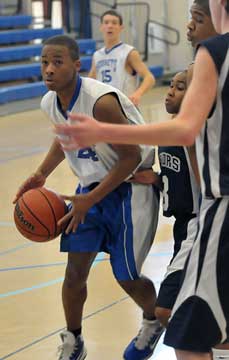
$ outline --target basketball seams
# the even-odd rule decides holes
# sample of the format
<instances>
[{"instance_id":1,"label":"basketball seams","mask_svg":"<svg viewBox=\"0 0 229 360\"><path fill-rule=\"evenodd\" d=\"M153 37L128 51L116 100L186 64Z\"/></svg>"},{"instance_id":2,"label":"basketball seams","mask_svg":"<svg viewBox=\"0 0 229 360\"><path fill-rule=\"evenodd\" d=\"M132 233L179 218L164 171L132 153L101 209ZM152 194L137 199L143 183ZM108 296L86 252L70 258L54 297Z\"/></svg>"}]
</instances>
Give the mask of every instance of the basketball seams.
<instances>
[{"instance_id":1,"label":"basketball seams","mask_svg":"<svg viewBox=\"0 0 229 360\"><path fill-rule=\"evenodd\" d=\"M47 241L50 237L50 232L46 225L41 222L40 220L27 205L23 197L23 196L22 194L21 200L23 203L25 207L36 220L47 230L48 234L48 238Z\"/></svg>"},{"instance_id":2,"label":"basketball seams","mask_svg":"<svg viewBox=\"0 0 229 360\"><path fill-rule=\"evenodd\" d=\"M52 205L49 200L45 193L45 191L44 193L41 189L37 189L37 191L41 193L43 195L47 202L49 206L51 211L54 218L54 237L58 236L57 235L57 221L55 211L53 209Z\"/></svg>"}]
</instances>

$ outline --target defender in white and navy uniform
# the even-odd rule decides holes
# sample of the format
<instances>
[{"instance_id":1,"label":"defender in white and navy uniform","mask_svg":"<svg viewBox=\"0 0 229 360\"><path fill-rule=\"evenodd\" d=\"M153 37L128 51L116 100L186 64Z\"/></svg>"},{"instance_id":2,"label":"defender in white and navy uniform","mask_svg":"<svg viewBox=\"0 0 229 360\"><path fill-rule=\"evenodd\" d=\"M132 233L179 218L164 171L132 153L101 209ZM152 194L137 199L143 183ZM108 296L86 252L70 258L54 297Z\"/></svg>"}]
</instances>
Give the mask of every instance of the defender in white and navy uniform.
<instances>
[{"instance_id":1,"label":"defender in white and navy uniform","mask_svg":"<svg viewBox=\"0 0 229 360\"><path fill-rule=\"evenodd\" d=\"M189 253L193 245L197 229L197 216L199 209L199 198L200 194L199 187L197 183L191 166L188 152L185 147L158 147L159 160L161 172L160 172L163 188L163 215L167 217L175 216L175 220L173 228L174 248L173 257L168 267L163 281L160 288L157 300L157 306L165 308L172 309L180 287L182 273Z\"/></svg>"},{"instance_id":2,"label":"defender in white and navy uniform","mask_svg":"<svg viewBox=\"0 0 229 360\"><path fill-rule=\"evenodd\" d=\"M97 252L104 251L109 253L114 274L118 280L133 280L138 278L140 273L142 264L150 249L156 229L158 214L158 193L149 185L136 185L124 182L88 211L84 224L78 226L76 233L63 234L61 240L61 251L70 252ZM109 144L98 144L92 148L88 148L77 151L64 152L70 166L79 179L79 184L76 193L87 193L92 189L105 177L115 164L118 158L116 153ZM140 114L127 97L118 90L94 79L78 77L76 90L70 105L69 111L73 112L86 113L92 117L96 101L105 94L112 93L116 95L124 114L131 124L139 124L144 122ZM42 98L41 107L49 116L55 124L63 123L67 120L58 103L56 92L50 91ZM154 161L154 148L150 146L141 146L141 162L137 168L149 168Z\"/></svg>"},{"instance_id":3,"label":"defender in white and navy uniform","mask_svg":"<svg viewBox=\"0 0 229 360\"><path fill-rule=\"evenodd\" d=\"M126 70L126 66L127 58L131 51L134 50L134 47L127 44L121 42L110 49L107 49L104 47L94 53L93 57L93 61L95 65L96 71L96 79L100 81L111 85L122 91L125 95L129 96L135 91L139 84L138 77L136 73L131 74Z\"/></svg>"},{"instance_id":4,"label":"defender in white and navy uniform","mask_svg":"<svg viewBox=\"0 0 229 360\"><path fill-rule=\"evenodd\" d=\"M218 72L217 95L215 104L197 139L197 154L201 185L202 198L199 221L199 230L189 260L183 283L174 307L173 314L165 338L165 343L178 349L196 352L210 352L212 347L226 340L229 327L229 234L229 115L229 32L202 42L200 46L204 46L210 54Z\"/></svg>"}]
</instances>

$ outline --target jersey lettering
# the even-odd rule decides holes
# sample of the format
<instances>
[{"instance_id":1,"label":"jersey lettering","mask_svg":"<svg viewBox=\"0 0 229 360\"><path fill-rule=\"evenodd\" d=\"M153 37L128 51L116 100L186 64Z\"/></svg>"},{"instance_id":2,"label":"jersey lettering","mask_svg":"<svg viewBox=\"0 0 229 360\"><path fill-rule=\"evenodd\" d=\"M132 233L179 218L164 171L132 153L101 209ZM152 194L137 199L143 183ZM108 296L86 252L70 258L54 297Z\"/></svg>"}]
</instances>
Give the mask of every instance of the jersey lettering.
<instances>
[{"instance_id":1,"label":"jersey lettering","mask_svg":"<svg viewBox=\"0 0 229 360\"><path fill-rule=\"evenodd\" d=\"M108 70L103 70L102 73L102 82L105 83L110 83L112 81L111 70L107 69Z\"/></svg>"},{"instance_id":2,"label":"jersey lettering","mask_svg":"<svg viewBox=\"0 0 229 360\"><path fill-rule=\"evenodd\" d=\"M161 166L172 170L176 172L180 172L181 168L180 160L179 158L168 153L167 153L164 152L160 154L160 164Z\"/></svg>"},{"instance_id":3,"label":"jersey lettering","mask_svg":"<svg viewBox=\"0 0 229 360\"><path fill-rule=\"evenodd\" d=\"M78 151L78 158L85 159L92 159L94 161L99 161L99 160L95 151L94 151L89 147L90 148L85 148Z\"/></svg>"}]
</instances>

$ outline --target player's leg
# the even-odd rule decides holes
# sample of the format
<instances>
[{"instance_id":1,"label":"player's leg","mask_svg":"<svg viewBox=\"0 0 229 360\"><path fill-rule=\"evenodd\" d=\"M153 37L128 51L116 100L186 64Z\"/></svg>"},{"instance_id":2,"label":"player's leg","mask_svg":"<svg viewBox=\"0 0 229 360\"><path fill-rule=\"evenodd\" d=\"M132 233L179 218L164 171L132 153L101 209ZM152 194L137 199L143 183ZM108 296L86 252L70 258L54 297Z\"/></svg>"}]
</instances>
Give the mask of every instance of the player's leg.
<instances>
[{"instance_id":1,"label":"player's leg","mask_svg":"<svg viewBox=\"0 0 229 360\"><path fill-rule=\"evenodd\" d=\"M229 251L228 237L229 227L229 201L225 198L219 198L217 199L203 199L200 210L198 235L191 252L182 285L172 312L172 316L165 335L165 344L181 350L197 353L203 353L202 357L211 353L211 348L218 344L227 340L227 334L229 314L229 298L228 283L229 265L228 261Z\"/></svg>"},{"instance_id":2,"label":"player's leg","mask_svg":"<svg viewBox=\"0 0 229 360\"><path fill-rule=\"evenodd\" d=\"M90 268L94 259L95 259L97 253L68 253L68 261L66 269L65 277L62 289L62 296L63 304L67 326L67 328L70 332L81 328L82 316L83 306L86 300L87 296L87 280Z\"/></svg>"},{"instance_id":3,"label":"player's leg","mask_svg":"<svg viewBox=\"0 0 229 360\"><path fill-rule=\"evenodd\" d=\"M156 305L155 314L157 318L161 323L165 327L167 327L169 319L171 315L171 310L175 302L180 288L182 275L185 264L192 247L195 239L198 226L198 217L192 214L183 215L177 216L174 225L173 229L174 247L174 252L173 257L168 266L164 279L161 284L158 295Z\"/></svg>"},{"instance_id":4,"label":"player's leg","mask_svg":"<svg viewBox=\"0 0 229 360\"><path fill-rule=\"evenodd\" d=\"M117 280L119 284L123 289L134 301L143 311L143 315L146 319L150 320L154 318L155 316L154 312L155 308L156 298L156 291L153 283L150 279L143 275L140 275L139 279L133 280L121 281Z\"/></svg>"},{"instance_id":5,"label":"player's leg","mask_svg":"<svg viewBox=\"0 0 229 360\"><path fill-rule=\"evenodd\" d=\"M61 251L68 252L68 261L62 291L62 298L63 304L67 327L67 331L65 331L60 335L63 343L61 349L60 360L83 360L86 356L86 351L81 333L81 327L83 307L87 297L87 279L92 264L98 252L101 251L101 246L104 236L104 232L102 228L92 220L92 216L95 216L99 211L96 205L88 210L88 213L84 223L79 225L76 232L68 234L63 233L61 239ZM78 188L77 191L87 193L91 188Z\"/></svg>"},{"instance_id":6,"label":"player's leg","mask_svg":"<svg viewBox=\"0 0 229 360\"><path fill-rule=\"evenodd\" d=\"M82 335L81 330L83 307L87 297L87 280L91 265L96 255L95 251L94 253L68 253L68 261L65 274L65 277L62 289L62 299L66 322L67 330L60 334L62 342L63 343L60 349L60 355L59 359L70 360L83 360L87 354Z\"/></svg>"},{"instance_id":7,"label":"player's leg","mask_svg":"<svg viewBox=\"0 0 229 360\"><path fill-rule=\"evenodd\" d=\"M197 353L185 351L176 350L176 354L177 360L211 360L211 356L210 353Z\"/></svg>"},{"instance_id":8,"label":"player's leg","mask_svg":"<svg viewBox=\"0 0 229 360\"><path fill-rule=\"evenodd\" d=\"M213 360L229 360L229 344L227 341L227 343L219 345L212 349L212 356ZM228 339L227 340L228 342Z\"/></svg>"},{"instance_id":9,"label":"player's leg","mask_svg":"<svg viewBox=\"0 0 229 360\"><path fill-rule=\"evenodd\" d=\"M154 312L155 308L156 292L152 281L141 275L141 267L151 247L156 230L158 217L159 200L158 195L151 186L128 184L129 190L124 202L123 202L120 220L120 229L117 235L115 251L111 252L111 264L115 277L124 290L128 293L135 302L143 311L143 318L142 327L137 336L133 339L124 352L124 359L129 360L142 360L151 355L163 329L158 320L156 320Z\"/></svg>"}]
</instances>

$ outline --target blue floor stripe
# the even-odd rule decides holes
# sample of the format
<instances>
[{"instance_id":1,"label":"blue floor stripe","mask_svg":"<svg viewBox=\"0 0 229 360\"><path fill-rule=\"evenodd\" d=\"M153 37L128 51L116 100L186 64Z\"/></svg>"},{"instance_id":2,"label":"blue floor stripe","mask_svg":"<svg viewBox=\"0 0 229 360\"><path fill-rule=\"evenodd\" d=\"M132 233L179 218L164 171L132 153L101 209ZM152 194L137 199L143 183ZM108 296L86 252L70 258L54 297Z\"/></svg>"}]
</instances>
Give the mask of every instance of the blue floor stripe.
<instances>
[{"instance_id":1,"label":"blue floor stripe","mask_svg":"<svg viewBox=\"0 0 229 360\"><path fill-rule=\"evenodd\" d=\"M22 249L32 246L36 245L35 244L35 243L30 242L32 243L28 243L21 245L17 246L17 247L6 250L2 252L0 252L0 256L3 256L10 253L15 252Z\"/></svg>"},{"instance_id":2,"label":"blue floor stripe","mask_svg":"<svg viewBox=\"0 0 229 360\"><path fill-rule=\"evenodd\" d=\"M63 281L63 279L65 278L61 277L47 282L45 282L29 287L16 290L5 293L0 294L0 299L16 295L28 292L34 290L39 289L53 285ZM94 265L103 259L105 254L103 253L99 253L96 258L97 261L94 261L92 266L96 266Z\"/></svg>"},{"instance_id":3,"label":"blue floor stripe","mask_svg":"<svg viewBox=\"0 0 229 360\"><path fill-rule=\"evenodd\" d=\"M15 267L1 268L0 267L0 272L15 271L19 270L32 269L41 268L52 267L65 265L68 263L66 262L61 262L57 263L44 264L32 265L28 265ZM97 259L97 258L93 261L95 262L108 261L109 259L110 258Z\"/></svg>"}]
</instances>

